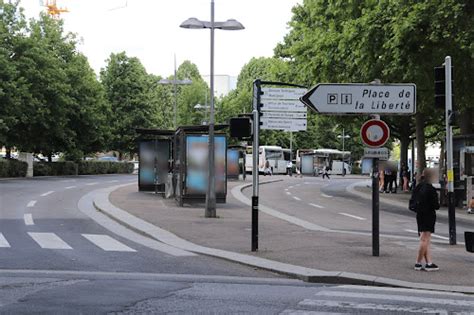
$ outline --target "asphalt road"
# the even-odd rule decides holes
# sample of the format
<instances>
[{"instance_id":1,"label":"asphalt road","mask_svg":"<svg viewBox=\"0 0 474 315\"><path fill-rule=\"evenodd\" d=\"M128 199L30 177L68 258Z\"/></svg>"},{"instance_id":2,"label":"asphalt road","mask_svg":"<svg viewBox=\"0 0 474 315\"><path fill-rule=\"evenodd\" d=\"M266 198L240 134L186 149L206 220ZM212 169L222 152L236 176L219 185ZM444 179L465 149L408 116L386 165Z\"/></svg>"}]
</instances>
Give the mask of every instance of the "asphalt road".
<instances>
[{"instance_id":1,"label":"asphalt road","mask_svg":"<svg viewBox=\"0 0 474 315\"><path fill-rule=\"evenodd\" d=\"M307 221L329 229L356 232L370 233L372 228L371 221L372 216L371 201L351 194L345 189L352 184L363 180L359 178L353 178L338 176L332 176L330 180L319 177L303 177L273 176L272 179L281 178L285 180L260 187L260 203L277 210L285 212ZM417 227L414 214L405 207L399 207L381 203L380 210L380 233L400 236L417 237ZM448 219L438 215L435 234L432 238L436 241L448 242ZM465 230L472 230L472 223L468 221L457 218L457 240L463 242ZM249 198L252 193L251 189L245 189L244 192ZM261 181L270 178L261 177Z\"/></svg>"},{"instance_id":2,"label":"asphalt road","mask_svg":"<svg viewBox=\"0 0 474 315\"><path fill-rule=\"evenodd\" d=\"M136 176L122 175L58 177L0 181L0 314L90 314L223 313L287 314L312 313L369 313L373 314L466 312L474 310L474 298L469 296L397 289L345 286L325 286L292 280L267 272L213 258L174 252L143 240L142 236L120 230L112 220L97 213L101 225L83 213L78 204L88 193L96 189L136 181ZM319 185L316 178L312 184L300 184L310 196L315 194L310 187ZM329 206L331 197L321 197L320 204ZM326 186L321 193L331 193L333 188ZM301 192L301 202L306 198L303 188ZM278 193L287 199L294 196Z\"/></svg>"}]
</instances>

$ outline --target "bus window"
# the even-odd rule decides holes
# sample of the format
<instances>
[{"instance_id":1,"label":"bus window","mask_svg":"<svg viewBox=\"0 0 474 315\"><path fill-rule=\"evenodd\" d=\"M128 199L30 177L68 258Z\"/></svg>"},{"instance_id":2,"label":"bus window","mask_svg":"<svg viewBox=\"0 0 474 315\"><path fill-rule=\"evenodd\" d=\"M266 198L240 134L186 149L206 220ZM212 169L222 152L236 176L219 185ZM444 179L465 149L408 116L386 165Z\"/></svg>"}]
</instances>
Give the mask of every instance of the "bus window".
<instances>
[{"instance_id":1,"label":"bus window","mask_svg":"<svg viewBox=\"0 0 474 315\"><path fill-rule=\"evenodd\" d=\"M281 150L274 150L268 149L265 151L265 155L266 159L270 160L270 159L274 160L278 160L283 158Z\"/></svg>"}]
</instances>

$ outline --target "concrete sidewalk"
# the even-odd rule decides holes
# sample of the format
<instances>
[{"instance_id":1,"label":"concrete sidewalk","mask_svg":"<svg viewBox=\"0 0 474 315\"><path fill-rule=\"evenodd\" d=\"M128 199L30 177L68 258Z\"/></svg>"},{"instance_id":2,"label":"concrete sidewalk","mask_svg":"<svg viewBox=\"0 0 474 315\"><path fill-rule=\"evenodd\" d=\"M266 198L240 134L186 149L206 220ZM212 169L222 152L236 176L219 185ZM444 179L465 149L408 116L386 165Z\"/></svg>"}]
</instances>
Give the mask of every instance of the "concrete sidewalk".
<instances>
[{"instance_id":1,"label":"concrete sidewalk","mask_svg":"<svg viewBox=\"0 0 474 315\"><path fill-rule=\"evenodd\" d=\"M243 182L229 182L228 203L218 206L219 219L205 219L203 205L178 207L174 200L166 200L157 195L138 192L136 184L119 187L114 190L103 190L94 202L97 208L123 224L165 243L189 251L214 256L312 281L334 283L383 285L438 290L474 293L474 255L467 253L462 245L452 246L439 243L434 246L434 253L441 270L435 273L419 272L412 270L418 244L416 238L381 238L381 257L371 257L371 238L365 235L337 233L330 231L305 228L265 213L260 213L260 244L258 253L251 253L250 248L250 208L235 199L230 192Z\"/></svg>"}]
</instances>

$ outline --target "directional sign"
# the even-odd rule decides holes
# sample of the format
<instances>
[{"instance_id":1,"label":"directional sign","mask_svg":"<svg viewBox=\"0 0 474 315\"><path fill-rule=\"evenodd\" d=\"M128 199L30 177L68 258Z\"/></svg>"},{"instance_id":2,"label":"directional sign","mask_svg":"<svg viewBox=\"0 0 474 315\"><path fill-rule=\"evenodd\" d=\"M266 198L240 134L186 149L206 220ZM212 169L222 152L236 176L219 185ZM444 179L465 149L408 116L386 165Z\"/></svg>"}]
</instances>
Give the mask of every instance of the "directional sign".
<instances>
[{"instance_id":1,"label":"directional sign","mask_svg":"<svg viewBox=\"0 0 474 315\"><path fill-rule=\"evenodd\" d=\"M295 119L273 118L266 118L263 116L260 121L262 125L261 124L261 129L281 130L294 131L301 131L306 130L307 123L306 119Z\"/></svg>"},{"instance_id":2,"label":"directional sign","mask_svg":"<svg viewBox=\"0 0 474 315\"><path fill-rule=\"evenodd\" d=\"M388 160L389 158L389 150L386 148L364 148L364 158L377 158L381 160Z\"/></svg>"},{"instance_id":3,"label":"directional sign","mask_svg":"<svg viewBox=\"0 0 474 315\"><path fill-rule=\"evenodd\" d=\"M307 91L306 89L298 88L263 88L260 90L264 93L261 96L261 100L295 100L299 100Z\"/></svg>"},{"instance_id":4,"label":"directional sign","mask_svg":"<svg viewBox=\"0 0 474 315\"><path fill-rule=\"evenodd\" d=\"M367 146L373 148L378 148L383 146L388 140L390 136L390 131L388 125L384 121L376 119L372 119L364 123L361 128L361 134L362 142Z\"/></svg>"},{"instance_id":5,"label":"directional sign","mask_svg":"<svg viewBox=\"0 0 474 315\"><path fill-rule=\"evenodd\" d=\"M411 115L416 113L416 84L366 84L352 83L350 84L318 84L302 97L301 101L314 110L320 113L344 115L345 114L370 114L393 115Z\"/></svg>"},{"instance_id":6,"label":"directional sign","mask_svg":"<svg viewBox=\"0 0 474 315\"><path fill-rule=\"evenodd\" d=\"M299 100L298 99L294 100L280 100L268 99L265 99L261 100L261 110L264 111L268 111L301 112L305 112L307 111L307 107Z\"/></svg>"},{"instance_id":7,"label":"directional sign","mask_svg":"<svg viewBox=\"0 0 474 315\"><path fill-rule=\"evenodd\" d=\"M294 119L306 119L307 117L307 113L303 112L286 112L268 111L262 111L262 117L265 118L275 118Z\"/></svg>"}]
</instances>

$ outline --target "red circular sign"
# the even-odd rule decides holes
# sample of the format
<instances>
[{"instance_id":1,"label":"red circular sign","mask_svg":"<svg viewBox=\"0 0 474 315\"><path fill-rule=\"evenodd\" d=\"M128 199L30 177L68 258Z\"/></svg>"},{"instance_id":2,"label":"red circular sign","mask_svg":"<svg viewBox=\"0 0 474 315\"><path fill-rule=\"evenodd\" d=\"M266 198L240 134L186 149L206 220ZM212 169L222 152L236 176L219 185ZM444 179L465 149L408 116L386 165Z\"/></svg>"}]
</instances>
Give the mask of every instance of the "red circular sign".
<instances>
[{"instance_id":1,"label":"red circular sign","mask_svg":"<svg viewBox=\"0 0 474 315\"><path fill-rule=\"evenodd\" d=\"M369 147L375 148L382 147L388 140L390 136L390 130L388 126L384 121L376 119L371 120L367 121L362 125L361 130L361 137L364 144Z\"/></svg>"}]
</instances>

